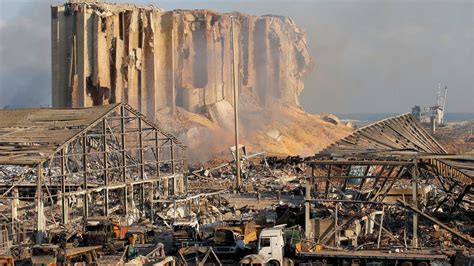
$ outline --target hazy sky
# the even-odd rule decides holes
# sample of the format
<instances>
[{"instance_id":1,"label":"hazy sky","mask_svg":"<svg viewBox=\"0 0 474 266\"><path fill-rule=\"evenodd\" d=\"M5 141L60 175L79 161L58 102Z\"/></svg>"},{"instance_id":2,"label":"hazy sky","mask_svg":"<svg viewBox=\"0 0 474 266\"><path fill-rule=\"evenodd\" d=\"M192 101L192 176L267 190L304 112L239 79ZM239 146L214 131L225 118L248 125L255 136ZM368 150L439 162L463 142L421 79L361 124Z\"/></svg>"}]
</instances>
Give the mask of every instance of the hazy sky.
<instances>
[{"instance_id":1,"label":"hazy sky","mask_svg":"<svg viewBox=\"0 0 474 266\"><path fill-rule=\"evenodd\" d=\"M184 0L151 1L129 0L141 4L152 3L165 9L211 9L224 12L237 11L258 15L273 14L291 16L307 33L308 43L316 68L305 81L306 87L301 99L304 109L312 112L353 113L408 112L414 104L426 105L434 103L436 90L439 82L449 87L447 106L448 112L474 112L474 1L437 1L421 0L417 1L397 0L392 1L380 0L343 1L291 0L216 0L210 1ZM50 14L49 5L54 2L47 0L0 0L0 106L11 104L26 106L49 105L51 96L50 57Z\"/></svg>"}]
</instances>

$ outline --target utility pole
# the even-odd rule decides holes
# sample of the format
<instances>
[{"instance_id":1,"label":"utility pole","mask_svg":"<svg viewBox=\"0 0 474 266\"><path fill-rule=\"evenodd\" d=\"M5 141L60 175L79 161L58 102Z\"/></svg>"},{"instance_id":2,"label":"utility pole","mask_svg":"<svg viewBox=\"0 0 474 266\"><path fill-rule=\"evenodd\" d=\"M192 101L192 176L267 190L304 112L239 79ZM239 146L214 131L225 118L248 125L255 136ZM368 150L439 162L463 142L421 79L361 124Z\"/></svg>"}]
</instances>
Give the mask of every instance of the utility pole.
<instances>
[{"instance_id":1,"label":"utility pole","mask_svg":"<svg viewBox=\"0 0 474 266\"><path fill-rule=\"evenodd\" d=\"M233 97L235 128L235 151L236 173L236 190L240 189L241 185L240 164L239 137L239 132L238 109L238 88L239 84L238 65L238 59L236 47L237 47L236 42L235 32L234 25L234 15L231 18L231 34L233 61L232 67L233 75L233 91L234 97Z\"/></svg>"},{"instance_id":2,"label":"utility pole","mask_svg":"<svg viewBox=\"0 0 474 266\"><path fill-rule=\"evenodd\" d=\"M171 36L171 90L171 114L174 116L176 112L176 79L175 75L176 69L175 54L175 50L177 46L176 42L176 38L175 36L177 31L176 30L176 22L175 17L173 12L172 14Z\"/></svg>"},{"instance_id":3,"label":"utility pole","mask_svg":"<svg viewBox=\"0 0 474 266\"><path fill-rule=\"evenodd\" d=\"M413 204L411 204L417 208L418 208L418 198L417 200L418 194L418 160L416 157L413 161L413 165L411 169L412 175L412 200ZM418 248L418 215L415 211L412 215L413 223L413 235L412 244L413 248Z\"/></svg>"},{"instance_id":4,"label":"utility pole","mask_svg":"<svg viewBox=\"0 0 474 266\"><path fill-rule=\"evenodd\" d=\"M310 214L311 210L310 208L310 204L309 200L311 199L311 189L309 177L306 181L305 200L306 198L305 205L305 237L307 240L310 239L311 235L310 232Z\"/></svg>"}]
</instances>

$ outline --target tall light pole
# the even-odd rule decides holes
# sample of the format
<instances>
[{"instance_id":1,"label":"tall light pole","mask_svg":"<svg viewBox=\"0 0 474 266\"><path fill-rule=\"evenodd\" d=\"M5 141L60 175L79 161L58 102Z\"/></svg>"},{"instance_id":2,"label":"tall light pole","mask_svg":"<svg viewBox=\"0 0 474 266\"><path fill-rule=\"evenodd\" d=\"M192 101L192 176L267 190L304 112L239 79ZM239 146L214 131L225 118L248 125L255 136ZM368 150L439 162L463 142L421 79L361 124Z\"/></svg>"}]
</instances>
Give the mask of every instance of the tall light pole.
<instances>
[{"instance_id":1,"label":"tall light pole","mask_svg":"<svg viewBox=\"0 0 474 266\"><path fill-rule=\"evenodd\" d=\"M231 16L231 31L232 49L233 59L232 63L233 79L233 91L234 97L233 97L235 128L235 151L236 173L236 190L240 189L241 185L240 153L239 148L239 132L238 109L238 87L239 85L238 60L236 40L234 25L234 16Z\"/></svg>"}]
</instances>

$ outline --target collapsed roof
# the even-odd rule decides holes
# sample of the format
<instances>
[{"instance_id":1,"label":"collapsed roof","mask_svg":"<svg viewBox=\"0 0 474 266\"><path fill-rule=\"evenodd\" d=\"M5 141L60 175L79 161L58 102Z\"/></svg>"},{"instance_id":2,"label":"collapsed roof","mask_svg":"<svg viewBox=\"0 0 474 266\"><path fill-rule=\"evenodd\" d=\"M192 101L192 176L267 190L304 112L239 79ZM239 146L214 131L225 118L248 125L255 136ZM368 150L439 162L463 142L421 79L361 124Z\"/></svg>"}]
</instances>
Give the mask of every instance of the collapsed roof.
<instances>
[{"instance_id":1,"label":"collapsed roof","mask_svg":"<svg viewBox=\"0 0 474 266\"><path fill-rule=\"evenodd\" d=\"M411 161L418 158L423 163L421 166L442 175L447 178L451 178L456 181L468 185L473 184L474 174L474 157L466 155L456 155L448 154L446 150L436 141L410 113L406 113L398 116L388 118L361 128L355 131L348 136L332 144L316 155L317 158L340 160L348 159L348 163L355 158L366 160L380 161L381 160L392 160ZM354 166L361 162L359 161L353 161Z\"/></svg>"},{"instance_id":2,"label":"collapsed roof","mask_svg":"<svg viewBox=\"0 0 474 266\"><path fill-rule=\"evenodd\" d=\"M36 165L48 159L56 153L67 144L94 126L101 122L101 119L122 107L122 103L84 108L43 108L21 109L6 109L0 110L0 164L17 165ZM161 133L171 138L176 142L177 140L168 134L164 133L157 127L150 122L145 122L151 126L158 128ZM138 113L126 104L123 104L126 109L133 113Z\"/></svg>"},{"instance_id":3,"label":"collapsed roof","mask_svg":"<svg viewBox=\"0 0 474 266\"><path fill-rule=\"evenodd\" d=\"M345 154L360 154L381 153L388 152L392 154L396 152L403 154L447 154L446 150L430 135L410 113L407 113L402 115L388 118L361 128L355 131L348 136L336 142L323 150L320 154L344 155Z\"/></svg>"}]
</instances>

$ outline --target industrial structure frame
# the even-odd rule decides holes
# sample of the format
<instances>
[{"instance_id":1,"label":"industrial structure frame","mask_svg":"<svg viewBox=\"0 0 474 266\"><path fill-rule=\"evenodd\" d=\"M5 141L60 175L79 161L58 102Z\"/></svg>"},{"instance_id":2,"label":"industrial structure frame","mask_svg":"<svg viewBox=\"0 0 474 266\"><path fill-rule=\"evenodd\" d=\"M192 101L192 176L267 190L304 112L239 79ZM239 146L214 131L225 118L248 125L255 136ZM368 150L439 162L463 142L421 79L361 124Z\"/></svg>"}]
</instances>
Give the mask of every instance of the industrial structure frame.
<instances>
[{"instance_id":1,"label":"industrial structure frame","mask_svg":"<svg viewBox=\"0 0 474 266\"><path fill-rule=\"evenodd\" d=\"M140 216L146 216L145 204L152 204L159 195L167 196L173 194L183 193L186 187L184 174L185 168L184 145L171 135L165 132L127 104L118 103L112 105L84 108L52 108L9 110L0 110L0 165L7 165L20 172L20 177L14 173L5 173L13 178L0 186L2 190L0 201L11 201L12 215L10 224L3 223L12 240L18 239L15 234L19 227L28 228L35 228L37 244L43 241L48 224L59 224L54 217L60 215L60 224L67 224L74 217L84 220L93 215L108 215L113 213L126 216L134 205L134 199L138 197ZM34 201L37 217L18 217L19 200L25 202ZM76 207L69 212L69 206ZM31 191L32 186L36 191Z\"/></svg>"},{"instance_id":2,"label":"industrial structure frame","mask_svg":"<svg viewBox=\"0 0 474 266\"><path fill-rule=\"evenodd\" d=\"M473 245L474 241L466 235L442 223L431 216L443 206L451 214L462 204L473 204L465 198L472 195L473 171L474 157L462 155L451 155L429 134L411 114L406 114L386 119L357 130L347 137L336 142L319 153L308 164L311 168L311 174L307 181L307 192L305 202L306 215L305 230L307 244L300 255L312 257L337 256L332 249L319 252L311 252L315 245L329 245L333 243L336 249L340 248L340 235L357 217L351 217L348 222L340 219L341 209L354 207L369 218L374 220L369 223L377 225L379 230L376 250L370 254L365 250L355 250L352 255L363 257L385 257L386 253L377 253L381 247L380 239L382 232L409 249L423 249L418 236L419 225L418 217L420 216L448 231L467 245ZM387 207L398 207L408 210L412 219L405 215L407 225L411 219L412 229L405 228L407 233L411 231L411 245L407 245L406 240L400 242L383 224L383 217ZM336 207L332 213L333 226L320 235L312 234L311 210L329 202ZM446 194L442 201L420 201L420 187L426 187L431 185L436 186ZM411 187L411 193L398 195L404 199L393 202L386 200L387 196L395 187ZM426 253L419 252L409 255L414 257L437 259ZM380 215L375 219L370 214L376 212ZM410 203L407 198L411 198Z\"/></svg>"}]
</instances>

